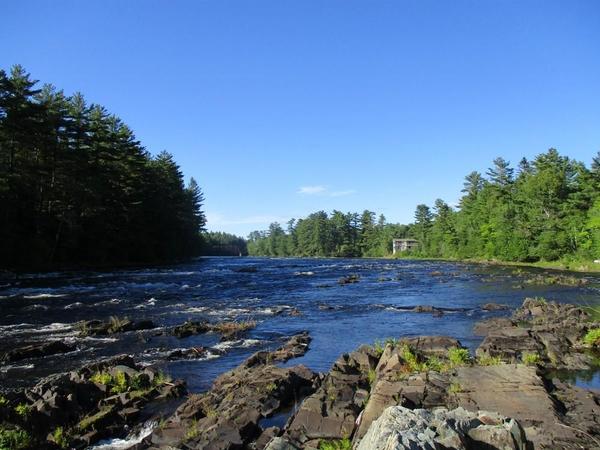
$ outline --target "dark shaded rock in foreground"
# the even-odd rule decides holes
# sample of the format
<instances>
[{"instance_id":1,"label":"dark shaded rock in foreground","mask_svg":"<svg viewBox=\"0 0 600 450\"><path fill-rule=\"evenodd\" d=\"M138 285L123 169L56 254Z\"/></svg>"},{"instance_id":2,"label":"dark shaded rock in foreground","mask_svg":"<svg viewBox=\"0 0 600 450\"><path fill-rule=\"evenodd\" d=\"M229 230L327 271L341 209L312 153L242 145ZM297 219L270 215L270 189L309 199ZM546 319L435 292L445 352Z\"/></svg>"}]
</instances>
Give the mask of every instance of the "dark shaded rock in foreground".
<instances>
[{"instance_id":1,"label":"dark shaded rock in foreground","mask_svg":"<svg viewBox=\"0 0 600 450\"><path fill-rule=\"evenodd\" d=\"M41 449L50 448L59 448L58 443L65 448L82 448L104 438L123 434L127 426L134 425L142 408L150 402L180 396L186 391L183 382L171 382L154 369L137 365L130 356L123 355L88 365L77 371L53 375L42 380L32 388L18 393L7 394L5 404L0 407L0 423L3 430L16 430L26 434L30 442L29 448Z\"/></svg>"},{"instance_id":2,"label":"dark shaded rock in foreground","mask_svg":"<svg viewBox=\"0 0 600 450\"><path fill-rule=\"evenodd\" d=\"M164 448L168 446L187 449L234 449L243 448L255 442L266 442L271 438L276 430L264 430L260 425L261 420L292 406L301 401L303 397L313 392L320 382L317 375L302 365L286 368L279 367L275 364L304 354L307 350L310 339L307 334L303 333L292 338L282 347L272 352L264 351L256 353L235 369L218 377L208 393L192 396L178 408L175 414L171 417L145 441L145 445L151 448Z\"/></svg>"}]
</instances>

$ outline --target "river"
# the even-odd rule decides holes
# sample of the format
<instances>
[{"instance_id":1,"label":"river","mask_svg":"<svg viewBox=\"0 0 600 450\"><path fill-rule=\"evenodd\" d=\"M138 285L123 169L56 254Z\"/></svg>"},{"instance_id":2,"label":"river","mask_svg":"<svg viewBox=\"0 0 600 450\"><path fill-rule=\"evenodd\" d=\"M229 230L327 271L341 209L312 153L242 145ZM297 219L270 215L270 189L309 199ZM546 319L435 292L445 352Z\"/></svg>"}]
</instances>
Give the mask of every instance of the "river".
<instances>
[{"instance_id":1,"label":"river","mask_svg":"<svg viewBox=\"0 0 600 450\"><path fill-rule=\"evenodd\" d=\"M191 392L205 391L217 375L234 367L256 350L276 347L287 337L305 329L313 338L310 352L292 363L302 363L316 371L327 371L338 356L362 344L389 337L439 334L453 336L473 350L482 339L471 332L474 322L491 317L510 314L509 310L492 312L483 310L482 305L491 301L517 308L525 297L541 296L548 299L585 305L597 302L600 290L600 275L578 274L589 282L583 286L539 285L526 283L528 278L540 270L443 262L377 259L298 259L205 257L184 264L135 270L66 272L24 275L0 285L0 354L15 347L39 341L62 340L77 344L77 350L67 353L0 365L0 387L4 389L31 386L43 376L72 369L102 357L126 353L147 364L158 364L174 378L184 378ZM258 325L239 340L221 343L219 335L210 333L178 339L160 331L189 319L216 321L254 319ZM112 316L127 317L135 320L150 319L156 324L156 329L100 337L80 336L76 322L86 319L107 319ZM166 361L165 356L169 350L200 346L215 350L208 356L196 360ZM410 308L418 305L430 305L444 310L442 315L411 312ZM353 274L359 275L358 283L338 284L339 279Z\"/></svg>"}]
</instances>

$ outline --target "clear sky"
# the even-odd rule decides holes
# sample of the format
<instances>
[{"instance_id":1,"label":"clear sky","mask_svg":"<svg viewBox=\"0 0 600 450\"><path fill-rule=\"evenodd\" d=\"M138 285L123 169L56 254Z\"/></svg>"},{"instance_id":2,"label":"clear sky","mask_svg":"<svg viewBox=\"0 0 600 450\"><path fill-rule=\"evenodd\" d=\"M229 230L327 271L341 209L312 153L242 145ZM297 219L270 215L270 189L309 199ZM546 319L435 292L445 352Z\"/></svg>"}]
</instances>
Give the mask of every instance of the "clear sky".
<instances>
[{"instance_id":1,"label":"clear sky","mask_svg":"<svg viewBox=\"0 0 600 450\"><path fill-rule=\"evenodd\" d=\"M141 1L126 0L78 1L3 1L0 31L0 67L6 69L19 62L37 79L54 84L69 94L80 90L90 102L100 103L127 122L152 154L165 149L173 153L186 176L194 176L205 191L209 228L242 234L321 209L349 211L375 210L393 221L410 222L417 203L431 204L438 196L453 204L458 199L464 175L473 170L485 171L497 155L516 163L523 156L531 157L552 147L587 164L600 148L600 1L508 1L245 0Z\"/></svg>"}]
</instances>

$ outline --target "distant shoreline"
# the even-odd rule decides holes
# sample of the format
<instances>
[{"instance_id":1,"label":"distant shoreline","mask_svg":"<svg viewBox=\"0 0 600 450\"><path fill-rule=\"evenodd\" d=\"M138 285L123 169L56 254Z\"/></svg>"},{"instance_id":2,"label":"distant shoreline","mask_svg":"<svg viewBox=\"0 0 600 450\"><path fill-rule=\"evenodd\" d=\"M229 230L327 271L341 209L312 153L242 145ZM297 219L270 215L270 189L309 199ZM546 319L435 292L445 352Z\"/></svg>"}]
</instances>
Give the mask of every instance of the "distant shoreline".
<instances>
[{"instance_id":1,"label":"distant shoreline","mask_svg":"<svg viewBox=\"0 0 600 450\"><path fill-rule=\"evenodd\" d=\"M421 257L412 256L407 258L390 256L389 259L408 260L437 261L456 262L471 264L500 266L533 268L558 271L563 272L590 273L600 273L600 264L589 261L578 261L568 264L560 261L550 262L534 262L532 263L482 259L472 258L461 259L457 258L443 258Z\"/></svg>"}]
</instances>

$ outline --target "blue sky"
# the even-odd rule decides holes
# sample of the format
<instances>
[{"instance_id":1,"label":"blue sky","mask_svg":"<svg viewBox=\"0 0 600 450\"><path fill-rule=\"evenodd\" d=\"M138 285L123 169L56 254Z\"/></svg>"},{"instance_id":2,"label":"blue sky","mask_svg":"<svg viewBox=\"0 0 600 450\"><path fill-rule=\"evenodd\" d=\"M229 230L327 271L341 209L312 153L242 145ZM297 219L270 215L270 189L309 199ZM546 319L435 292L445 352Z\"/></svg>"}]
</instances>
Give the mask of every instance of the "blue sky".
<instances>
[{"instance_id":1,"label":"blue sky","mask_svg":"<svg viewBox=\"0 0 600 450\"><path fill-rule=\"evenodd\" d=\"M495 157L501 155L514 163L554 147L569 156L587 163L600 148L600 1L585 1L401 1L347 0L75 1L5 2L0 30L0 67L6 69L19 62L36 78L54 84L69 93L81 90L89 101L102 104L125 120L152 154L165 149L174 154L187 178L193 175L205 191L209 228L242 234L321 209L349 211L375 210L392 221L411 222L416 203L432 204L438 196L453 204L458 199L464 175L473 170L485 171Z\"/></svg>"}]
</instances>

